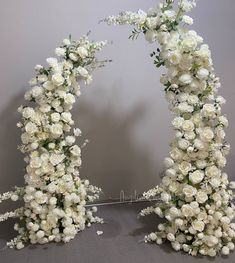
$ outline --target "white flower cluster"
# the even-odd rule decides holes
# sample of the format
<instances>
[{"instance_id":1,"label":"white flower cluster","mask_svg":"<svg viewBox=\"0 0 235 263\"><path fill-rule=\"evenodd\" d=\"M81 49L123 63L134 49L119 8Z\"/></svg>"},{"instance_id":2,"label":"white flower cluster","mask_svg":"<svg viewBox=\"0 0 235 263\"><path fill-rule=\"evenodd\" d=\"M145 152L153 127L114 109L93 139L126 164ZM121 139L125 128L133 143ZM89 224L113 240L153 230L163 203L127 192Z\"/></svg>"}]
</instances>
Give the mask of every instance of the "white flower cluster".
<instances>
[{"instance_id":1,"label":"white flower cluster","mask_svg":"<svg viewBox=\"0 0 235 263\"><path fill-rule=\"evenodd\" d=\"M235 225L232 221L235 215L235 210L232 201L234 194L235 182L229 183L227 174L223 170L230 147L225 140L224 128L228 127L228 121L221 111L221 105L226 102L222 97L217 95L217 91L220 86L219 78L215 76L211 55L208 45L203 44L203 39L195 31L187 29L184 25L193 23L193 19L185 14L195 6L195 0L179 0L177 11L173 8L173 0L166 0L155 9L150 9L147 14L140 10L138 13L124 12L117 16L112 16L104 20L109 24L128 24L136 26L130 38L135 39L142 31L149 42L158 42L161 48L151 54L157 67L164 65L168 71L161 77L161 82L164 86L170 110L176 115L172 123L175 130L175 137L171 143L170 157L165 159L165 172L161 184L143 195L148 199L160 197L161 203L142 210L141 215L146 215L154 213L166 219L165 223L158 225L158 231L146 236L146 241L155 242L160 245L163 241L169 240L175 250L182 250L192 255L199 254L213 256L220 252L226 256L234 249L235 231Z\"/></svg>"},{"instance_id":2,"label":"white flower cluster","mask_svg":"<svg viewBox=\"0 0 235 263\"><path fill-rule=\"evenodd\" d=\"M14 201L23 198L24 206L20 209L0 216L0 222L10 217L19 217L20 221L14 227L20 234L7 245L10 247L23 248L26 242L43 244L51 241L60 242L68 242L76 236L77 232L94 222L101 222L102 220L92 214L97 211L96 207L86 208L87 202L92 202L99 197L100 189L89 184L89 180L81 180L79 176L79 169L81 165L81 148L75 143L76 137L81 135L80 128L71 128L74 124L71 111L76 99L80 94L80 87L77 80L85 80L86 84L92 81L92 70L103 65L105 61L99 62L96 58L96 53L105 46L107 42L89 42L86 35L76 42L66 38L60 47L54 51L61 58L47 58L48 67L36 66L36 77L30 81L31 89L25 93L25 99L31 102L31 106L21 106L18 110L22 115L22 121L16 125L22 129L22 139L21 151L26 154L25 160L27 164L25 178L25 187L12 192L6 193L0 196L0 202L10 198Z\"/></svg>"}]
</instances>

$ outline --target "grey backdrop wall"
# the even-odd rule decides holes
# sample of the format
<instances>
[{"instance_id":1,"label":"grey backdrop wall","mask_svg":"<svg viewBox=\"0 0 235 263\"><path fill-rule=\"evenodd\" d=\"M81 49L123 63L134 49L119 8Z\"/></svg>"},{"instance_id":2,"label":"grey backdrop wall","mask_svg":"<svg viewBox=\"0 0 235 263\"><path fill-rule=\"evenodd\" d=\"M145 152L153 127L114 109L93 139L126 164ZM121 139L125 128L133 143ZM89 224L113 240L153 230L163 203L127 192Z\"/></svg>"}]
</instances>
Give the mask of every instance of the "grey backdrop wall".
<instances>
[{"instance_id":1,"label":"grey backdrop wall","mask_svg":"<svg viewBox=\"0 0 235 263\"><path fill-rule=\"evenodd\" d=\"M74 111L75 119L83 131L84 137L90 139L90 143L83 151L83 164L81 172L82 177L88 178L92 183L102 187L105 193L102 198L119 197L120 190L124 190L126 194L132 194L135 190L140 193L160 182L159 174L163 168L162 163L169 150L168 145L171 135L170 122L172 118L167 108L162 87L159 82L161 72L154 68L149 53L156 47L146 43L142 37L134 42L127 39L131 28L125 27L109 27L104 24L97 24L100 19L123 10L146 10L155 4L155 0L101 0L97 1L87 0L1 0L0 17L0 131L0 191L4 191L15 185L23 184L24 166L23 157L16 147L19 142L20 132L14 127L20 116L16 112L18 106L23 102L23 94L28 87L27 82L34 74L33 69L36 64L45 64L45 58L53 56L54 48L60 44L61 40L71 34L76 39L91 29L91 38L98 40L106 39L115 42L104 50L101 57L113 59L112 63L95 73L94 82L91 86L82 88L83 94L80 98ZM234 177L235 165L233 161L235 153L235 114L234 68L235 54L234 50L235 36L235 0L201 0L193 13L195 21L194 29L198 31L210 46L212 51L216 70L223 84L220 92L228 101L224 109L230 119L230 127L227 133L227 138L233 147L228 160L227 170L231 178Z\"/></svg>"}]
</instances>

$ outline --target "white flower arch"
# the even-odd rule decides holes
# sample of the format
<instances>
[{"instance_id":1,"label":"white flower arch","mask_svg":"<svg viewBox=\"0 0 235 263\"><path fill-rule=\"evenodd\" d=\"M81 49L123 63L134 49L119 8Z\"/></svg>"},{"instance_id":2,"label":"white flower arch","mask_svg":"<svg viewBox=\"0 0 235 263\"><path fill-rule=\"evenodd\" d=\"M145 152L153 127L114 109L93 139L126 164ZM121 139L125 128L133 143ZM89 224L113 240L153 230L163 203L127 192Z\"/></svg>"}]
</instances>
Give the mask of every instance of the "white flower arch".
<instances>
[{"instance_id":1,"label":"white flower arch","mask_svg":"<svg viewBox=\"0 0 235 263\"><path fill-rule=\"evenodd\" d=\"M62 45L55 50L56 55L61 58L47 58L48 68L40 65L35 66L36 76L30 81L31 89L25 93L25 99L30 102L31 106L20 106L18 110L22 116L22 120L16 125L22 130L20 150L26 154L25 160L26 164L25 187L15 187L15 190L0 195L0 202L9 199L16 201L20 199L24 201L24 206L8 213L0 215L0 223L12 217L20 219L14 227L20 234L6 245L10 247L23 248L25 243L42 244L52 241L59 242L68 242L75 237L78 231L84 230L85 226L95 222L103 222L100 218L93 215L97 207L86 208L87 202L92 202L98 198L101 189L89 184L89 180L82 180L79 176L79 168L81 164L81 147L85 146L86 142L80 147L76 143L76 137L81 136L80 128L72 128L74 124L71 112L73 105L80 94L79 80L84 80L87 85L92 81L92 71L98 67L102 67L106 61L97 61L96 55L106 44L106 42L90 42L86 35L79 40L64 39Z\"/></svg>"},{"instance_id":2,"label":"white flower arch","mask_svg":"<svg viewBox=\"0 0 235 263\"><path fill-rule=\"evenodd\" d=\"M160 185L143 194L146 199L159 198L160 202L141 211L142 216L154 213L161 217L167 219L165 223L158 225L158 230L145 237L146 242L153 242L160 244L166 240L170 241L175 250L182 250L192 255L205 255L214 256L221 251L225 255L229 254L234 248L235 232L235 225L232 221L235 215L234 206L232 202L234 195L235 182L229 182L227 174L223 170L230 147L225 138L224 128L228 126L228 119L222 114L221 107L225 102L224 98L217 95L217 91L220 86L219 78L215 75L210 51L208 45L203 44L203 39L194 31L184 26L193 24L193 19L186 14L196 5L196 0L164 0L156 8L152 8L146 13L141 10L137 12L123 12L116 16L111 16L104 20L109 24L120 25L128 24L135 27L132 32L130 38L135 39L143 32L147 41L153 43L158 42L159 46L151 55L154 59L155 67L166 66L167 72L161 77L161 83L165 86L166 98L175 117L172 123L175 131L175 136L171 143L170 157L165 159L165 168L164 176Z\"/></svg>"}]
</instances>

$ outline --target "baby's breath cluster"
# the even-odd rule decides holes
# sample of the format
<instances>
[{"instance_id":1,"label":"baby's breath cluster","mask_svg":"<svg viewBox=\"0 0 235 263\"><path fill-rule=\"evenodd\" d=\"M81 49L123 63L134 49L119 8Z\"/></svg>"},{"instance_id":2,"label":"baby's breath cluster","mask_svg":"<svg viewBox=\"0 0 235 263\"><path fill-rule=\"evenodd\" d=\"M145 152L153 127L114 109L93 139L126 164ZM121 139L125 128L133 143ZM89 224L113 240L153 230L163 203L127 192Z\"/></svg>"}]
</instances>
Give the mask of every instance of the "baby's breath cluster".
<instances>
[{"instance_id":1,"label":"baby's breath cluster","mask_svg":"<svg viewBox=\"0 0 235 263\"><path fill-rule=\"evenodd\" d=\"M107 42L90 42L86 35L76 42L70 39L64 39L62 45L54 51L59 58L48 58L46 67L39 65L35 66L36 76L30 81L31 89L25 93L25 98L31 106L20 106L18 110L23 119L16 125L22 130L20 150L26 155L25 160L26 164L25 186L0 195L0 202L9 199L16 201L23 198L24 206L12 212L8 212L0 216L0 222L12 217L19 218L19 223L15 224L15 229L19 232L18 236L7 244L10 247L23 248L25 243L42 244L52 241L59 242L68 242L76 236L77 232L94 222L101 222L102 220L92 214L97 211L96 207L87 208L85 204L92 202L99 197L100 189L89 184L89 180L82 180L79 176L79 169L81 165L81 147L76 144L76 137L81 135L80 129L74 127L71 111L76 99L80 94L79 80L84 80L88 85L92 79L91 73L94 69L103 65L105 61L99 62L96 58L96 53L105 46Z\"/></svg>"},{"instance_id":2,"label":"baby's breath cluster","mask_svg":"<svg viewBox=\"0 0 235 263\"><path fill-rule=\"evenodd\" d=\"M160 79L165 88L166 98L169 103L169 108L175 115L172 124L175 131L175 136L171 143L170 157L165 159L165 169L164 176L160 185L144 194L147 199L160 199L160 203L143 210L140 215L146 215L154 213L161 217L167 219L165 223L158 225L158 230L145 237L147 241L161 244L166 240L170 241L175 250L182 250L194 256L199 254L213 256L220 252L226 256L234 249L235 231L235 225L232 221L235 215L233 202L235 183L228 181L228 176L223 170L226 164L226 156L229 152L230 146L225 140L224 128L228 127L228 119L222 114L221 106L225 103L225 99L217 95L217 91L220 86L219 78L215 75L209 47L203 43L203 38L194 31L184 26L193 24L193 19L186 14L196 5L196 0L165 0L156 7L151 9L146 13L141 10L137 13L129 12L123 12L116 16L111 16L104 20L109 24L121 25L127 24L136 26L129 38L136 39L140 33L144 33L146 40L150 42L158 42L160 47L150 55L154 58L155 67L165 66L167 71Z\"/></svg>"}]
</instances>

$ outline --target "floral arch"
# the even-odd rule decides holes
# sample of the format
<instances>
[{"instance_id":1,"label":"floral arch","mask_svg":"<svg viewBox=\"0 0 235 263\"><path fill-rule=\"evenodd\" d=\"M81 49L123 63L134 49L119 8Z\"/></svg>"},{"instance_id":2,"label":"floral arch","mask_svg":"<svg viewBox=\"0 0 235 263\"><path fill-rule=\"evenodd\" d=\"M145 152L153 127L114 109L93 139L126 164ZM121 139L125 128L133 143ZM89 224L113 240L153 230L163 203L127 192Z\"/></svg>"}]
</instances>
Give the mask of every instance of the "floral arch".
<instances>
[{"instance_id":1,"label":"floral arch","mask_svg":"<svg viewBox=\"0 0 235 263\"><path fill-rule=\"evenodd\" d=\"M141 211L142 216L154 213L161 217L167 219L165 223L158 225L158 230L145 237L146 242L152 242L160 244L167 240L171 242L172 247L176 250L182 250L192 255L203 255L214 256L221 251L225 255L229 254L234 248L235 232L235 225L232 221L235 215L235 207L232 201L234 197L235 182L229 182L228 176L223 170L226 164L226 156L229 152L230 145L226 142L224 128L228 127L228 121L220 109L225 102L223 97L216 95L221 85L219 79L215 74L209 46L203 43L203 38L193 30L188 29L185 25L193 25L193 19L186 14L196 6L196 0L164 0L155 8L149 9L147 13L141 10L137 12L123 12L116 16L111 16L104 20L110 25L134 25L130 39L137 39L142 32L149 43L156 43L160 44L151 55L157 68L164 66L168 70L162 75L161 79L171 111L174 113L175 117L172 122L175 132L175 136L170 144L171 148L170 156L164 160L165 168L164 176L160 185L143 194L147 200L158 198L160 202Z\"/></svg>"},{"instance_id":2,"label":"floral arch","mask_svg":"<svg viewBox=\"0 0 235 263\"><path fill-rule=\"evenodd\" d=\"M81 129L73 128L74 124L71 112L73 105L80 94L80 88L78 81L84 80L87 85L92 81L92 70L105 65L106 60L100 62L96 58L96 53L102 50L107 42L90 42L86 35L79 40L64 39L62 45L54 51L59 58L47 58L47 67L39 65L35 66L36 75L30 82L31 89L25 93L25 98L31 106L20 106L18 110L22 117L21 121L16 125L22 130L20 151L27 155L24 159L26 163L25 186L16 188L12 191L0 194L0 203L8 199L14 201L23 200L24 204L21 208L0 215L0 223L10 218L18 218L19 223L15 224L14 229L19 232L17 237L6 244L10 247L23 248L25 243L40 244L51 242L69 242L81 230L95 222L102 222L102 220L93 214L97 211L96 207L86 207L87 202L92 202L98 198L101 189L91 185L88 180L82 180L79 175L79 168L81 164L81 149L86 143L78 146L75 139L81 135Z\"/></svg>"}]
</instances>

